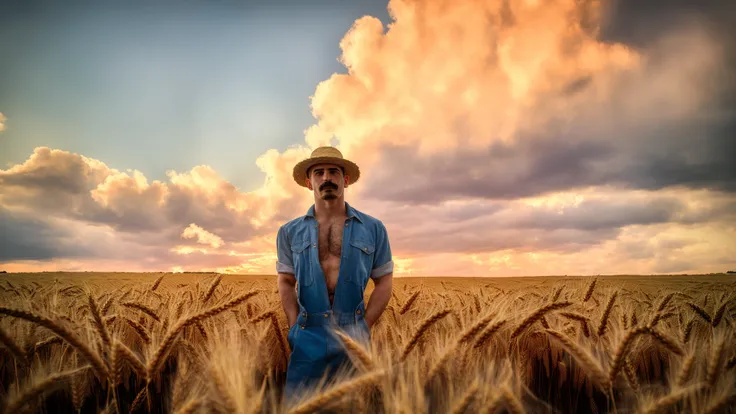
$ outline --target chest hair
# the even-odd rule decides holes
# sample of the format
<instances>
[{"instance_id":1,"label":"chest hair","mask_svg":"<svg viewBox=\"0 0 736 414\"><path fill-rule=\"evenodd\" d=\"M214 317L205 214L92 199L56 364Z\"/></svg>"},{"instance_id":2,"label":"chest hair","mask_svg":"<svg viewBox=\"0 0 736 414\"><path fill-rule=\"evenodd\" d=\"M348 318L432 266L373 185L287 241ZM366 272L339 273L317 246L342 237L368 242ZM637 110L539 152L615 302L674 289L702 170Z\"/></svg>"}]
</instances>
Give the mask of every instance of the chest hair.
<instances>
[{"instance_id":1,"label":"chest hair","mask_svg":"<svg viewBox=\"0 0 736 414\"><path fill-rule=\"evenodd\" d=\"M325 227L327 228L320 228L319 235L319 256L321 262L330 256L334 256L340 259L341 251L343 230L342 226L333 223Z\"/></svg>"}]
</instances>

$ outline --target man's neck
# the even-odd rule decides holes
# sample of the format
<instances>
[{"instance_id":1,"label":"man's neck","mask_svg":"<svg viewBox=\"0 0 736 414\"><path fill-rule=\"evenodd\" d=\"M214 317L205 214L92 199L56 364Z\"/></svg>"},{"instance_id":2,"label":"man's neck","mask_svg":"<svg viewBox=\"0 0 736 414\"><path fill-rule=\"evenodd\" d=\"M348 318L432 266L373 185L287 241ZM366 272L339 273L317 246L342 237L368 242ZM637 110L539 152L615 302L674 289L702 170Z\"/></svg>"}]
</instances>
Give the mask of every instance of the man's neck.
<instances>
[{"instance_id":1,"label":"man's neck","mask_svg":"<svg viewBox=\"0 0 736 414\"><path fill-rule=\"evenodd\" d=\"M346 215L346 205L343 196L332 200L327 200L319 199L315 200L315 217L319 220L330 220L334 218L345 217Z\"/></svg>"}]
</instances>

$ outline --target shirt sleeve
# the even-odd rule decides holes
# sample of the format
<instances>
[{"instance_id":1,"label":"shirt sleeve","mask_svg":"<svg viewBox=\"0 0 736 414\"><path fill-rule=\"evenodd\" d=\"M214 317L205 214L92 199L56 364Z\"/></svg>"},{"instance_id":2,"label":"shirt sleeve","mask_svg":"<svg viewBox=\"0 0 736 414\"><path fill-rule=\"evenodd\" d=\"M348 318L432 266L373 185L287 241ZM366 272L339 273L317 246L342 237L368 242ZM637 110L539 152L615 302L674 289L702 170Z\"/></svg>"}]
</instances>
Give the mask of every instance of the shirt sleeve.
<instances>
[{"instance_id":1,"label":"shirt sleeve","mask_svg":"<svg viewBox=\"0 0 736 414\"><path fill-rule=\"evenodd\" d=\"M373 268L370 277L376 279L393 272L394 265L387 231L383 223L379 221L376 238L376 248L374 258Z\"/></svg>"},{"instance_id":2,"label":"shirt sleeve","mask_svg":"<svg viewBox=\"0 0 736 414\"><path fill-rule=\"evenodd\" d=\"M293 274L295 273L290 242L288 235L282 225L278 231L276 243L277 247L277 260L276 267L277 273L289 273Z\"/></svg>"}]
</instances>

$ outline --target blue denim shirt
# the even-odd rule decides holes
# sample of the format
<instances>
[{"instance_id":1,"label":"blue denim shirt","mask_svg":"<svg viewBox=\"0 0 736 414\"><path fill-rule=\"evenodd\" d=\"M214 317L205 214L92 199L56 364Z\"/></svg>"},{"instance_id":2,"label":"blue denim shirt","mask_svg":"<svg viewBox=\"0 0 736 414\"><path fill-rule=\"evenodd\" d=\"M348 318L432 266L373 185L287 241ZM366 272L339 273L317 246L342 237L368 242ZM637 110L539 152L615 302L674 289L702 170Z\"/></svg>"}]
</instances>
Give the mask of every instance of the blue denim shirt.
<instances>
[{"instance_id":1,"label":"blue denim shirt","mask_svg":"<svg viewBox=\"0 0 736 414\"><path fill-rule=\"evenodd\" d=\"M346 202L347 217L343 234L339 280L365 288L369 277L376 279L393 272L394 266L387 231L383 223L379 220L355 209ZM292 220L279 228L277 236L277 272L294 274L299 286L311 286L318 276L324 278L319 261L318 246L318 224L314 214L314 204L305 215Z\"/></svg>"}]
</instances>

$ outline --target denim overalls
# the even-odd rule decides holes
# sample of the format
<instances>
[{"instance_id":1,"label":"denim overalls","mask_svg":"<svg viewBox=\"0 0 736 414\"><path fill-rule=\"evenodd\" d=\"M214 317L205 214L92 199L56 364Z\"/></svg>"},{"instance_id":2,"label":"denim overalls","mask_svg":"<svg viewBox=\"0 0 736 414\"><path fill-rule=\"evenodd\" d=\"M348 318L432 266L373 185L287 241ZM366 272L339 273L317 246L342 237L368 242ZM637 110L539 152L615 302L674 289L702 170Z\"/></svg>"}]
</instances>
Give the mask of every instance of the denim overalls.
<instances>
[{"instance_id":1,"label":"denim overalls","mask_svg":"<svg viewBox=\"0 0 736 414\"><path fill-rule=\"evenodd\" d=\"M332 308L330 304L325 279L319 260L318 249L318 224L314 216L314 204L305 215L289 222L279 229L277 237L277 272L294 274L297 281L296 288L299 311L297 321L289 330L288 341L292 350L287 370L285 396L293 395L300 387L309 387L325 375L330 376L349 360L339 340L331 331L338 328L366 346L370 339L370 331L364 318L365 309L364 292L369 277L377 278L393 272L393 264L389 242L385 227L381 221L358 211L345 202L347 215L343 230L340 268Z\"/></svg>"}]
</instances>

